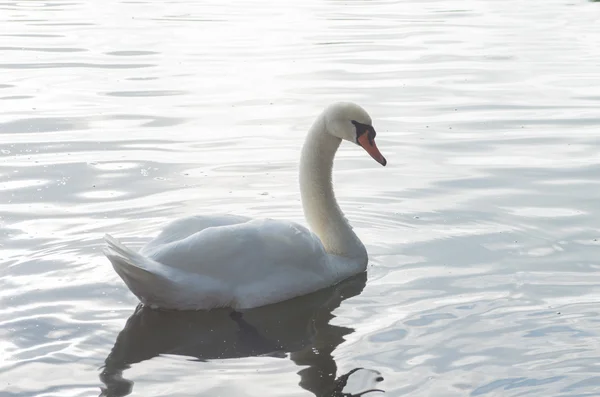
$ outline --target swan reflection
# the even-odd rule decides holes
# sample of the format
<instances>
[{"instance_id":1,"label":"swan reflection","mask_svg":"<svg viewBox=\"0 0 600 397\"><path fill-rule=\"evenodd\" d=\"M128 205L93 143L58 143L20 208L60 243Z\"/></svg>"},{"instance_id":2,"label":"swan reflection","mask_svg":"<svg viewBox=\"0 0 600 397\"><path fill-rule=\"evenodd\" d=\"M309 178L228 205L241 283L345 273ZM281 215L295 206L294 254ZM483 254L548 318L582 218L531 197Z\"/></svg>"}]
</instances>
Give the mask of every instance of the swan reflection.
<instances>
[{"instance_id":1,"label":"swan reflection","mask_svg":"<svg viewBox=\"0 0 600 397\"><path fill-rule=\"evenodd\" d=\"M99 396L116 397L126 396L132 392L134 382L123 377L123 372L135 364L165 354L187 356L199 361L219 360L261 356L289 358L297 365L305 367L298 372L301 387L319 397L356 397L379 391L375 385L384 379L378 371L358 367L336 378L337 368L332 353L354 329L330 324L330 320L335 317L332 312L346 299L360 294L365 285L367 275L363 273L323 290L285 302L243 311L232 311L228 309L194 312L156 311L140 305L128 320L124 328L119 334L112 350L106 359L100 377L104 385Z\"/></svg>"}]
</instances>

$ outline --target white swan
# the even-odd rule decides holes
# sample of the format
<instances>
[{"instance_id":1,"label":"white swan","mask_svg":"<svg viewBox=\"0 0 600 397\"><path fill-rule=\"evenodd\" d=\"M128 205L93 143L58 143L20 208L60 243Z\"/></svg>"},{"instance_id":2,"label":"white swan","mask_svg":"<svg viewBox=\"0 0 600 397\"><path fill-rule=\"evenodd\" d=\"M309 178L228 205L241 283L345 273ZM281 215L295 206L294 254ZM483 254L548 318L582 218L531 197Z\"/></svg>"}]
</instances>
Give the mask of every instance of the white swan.
<instances>
[{"instance_id":1,"label":"white swan","mask_svg":"<svg viewBox=\"0 0 600 397\"><path fill-rule=\"evenodd\" d=\"M385 166L386 160L379 151L374 140L376 134L368 113L356 104L343 102L330 105L318 117L308 133L302 151L300 165L300 190L305 217L313 232L295 222L267 219L255 219L232 215L211 215L187 217L170 223L164 230L137 253L121 244L109 235L104 236L108 246L103 250L117 273L143 304L157 308L183 310L196 310L226 307L245 309L271 304L309 293L337 283L352 275L365 271L368 260L367 251L348 223L336 201L332 186L333 159L342 140L353 142L365 149L376 161Z\"/></svg>"}]
</instances>

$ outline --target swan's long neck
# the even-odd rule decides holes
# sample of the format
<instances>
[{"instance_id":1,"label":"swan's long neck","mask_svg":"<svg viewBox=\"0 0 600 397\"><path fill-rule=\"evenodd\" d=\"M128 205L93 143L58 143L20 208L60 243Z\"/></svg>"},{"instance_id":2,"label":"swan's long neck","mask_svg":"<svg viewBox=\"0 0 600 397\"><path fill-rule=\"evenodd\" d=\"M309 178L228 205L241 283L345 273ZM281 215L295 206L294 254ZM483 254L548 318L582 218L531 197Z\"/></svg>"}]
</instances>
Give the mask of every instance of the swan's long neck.
<instances>
[{"instance_id":1,"label":"swan's long neck","mask_svg":"<svg viewBox=\"0 0 600 397\"><path fill-rule=\"evenodd\" d=\"M319 237L328 253L355 259L359 261L366 266L367 260L367 253L365 247L349 225L335 198L332 183L332 177L333 159L342 140L326 132L324 117L319 117L312 126L308 134L302 151L300 165L300 189L305 218L313 232Z\"/></svg>"}]
</instances>

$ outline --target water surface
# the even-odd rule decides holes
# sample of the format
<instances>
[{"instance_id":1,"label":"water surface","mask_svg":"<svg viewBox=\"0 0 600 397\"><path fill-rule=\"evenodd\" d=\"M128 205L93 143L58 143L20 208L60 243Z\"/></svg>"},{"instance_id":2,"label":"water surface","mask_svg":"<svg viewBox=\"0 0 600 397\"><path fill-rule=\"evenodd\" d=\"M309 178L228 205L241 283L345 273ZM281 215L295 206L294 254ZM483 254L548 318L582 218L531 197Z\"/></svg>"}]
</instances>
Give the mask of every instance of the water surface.
<instances>
[{"instance_id":1,"label":"water surface","mask_svg":"<svg viewBox=\"0 0 600 397\"><path fill-rule=\"evenodd\" d=\"M45 2L35 0L0 4L0 395L17 397L114 395L163 396L322 396L353 387L377 387L390 396L599 396L600 206L598 139L600 128L600 4L583 0L427 1L354 1L310 0L293 4L262 1L171 1ZM251 312L241 319L220 310L212 314L163 314L141 309L101 253L103 235L109 232L133 247L142 247L168 219L189 214L223 212L303 221L297 183L297 165L304 134L321 108L335 100L353 100L368 109L374 119L379 147L389 162L385 169L352 145L344 145L335 163L335 192L372 257L367 275L305 298Z\"/></svg>"}]
</instances>

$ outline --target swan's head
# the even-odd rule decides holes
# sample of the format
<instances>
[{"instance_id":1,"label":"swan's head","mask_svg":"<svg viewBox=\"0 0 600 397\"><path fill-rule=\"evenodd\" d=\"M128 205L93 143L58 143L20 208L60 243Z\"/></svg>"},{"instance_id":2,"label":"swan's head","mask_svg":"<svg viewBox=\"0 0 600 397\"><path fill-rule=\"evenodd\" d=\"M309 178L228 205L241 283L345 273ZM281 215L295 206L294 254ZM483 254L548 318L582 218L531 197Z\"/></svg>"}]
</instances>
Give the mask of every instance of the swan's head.
<instances>
[{"instance_id":1,"label":"swan's head","mask_svg":"<svg viewBox=\"0 0 600 397\"><path fill-rule=\"evenodd\" d=\"M387 164L385 157L381 154L375 143L375 139L376 133L370 116L361 106L348 102L340 102L329 106L324 113L326 130L331 134L341 139L357 144L367 151L371 157L384 166Z\"/></svg>"}]
</instances>

